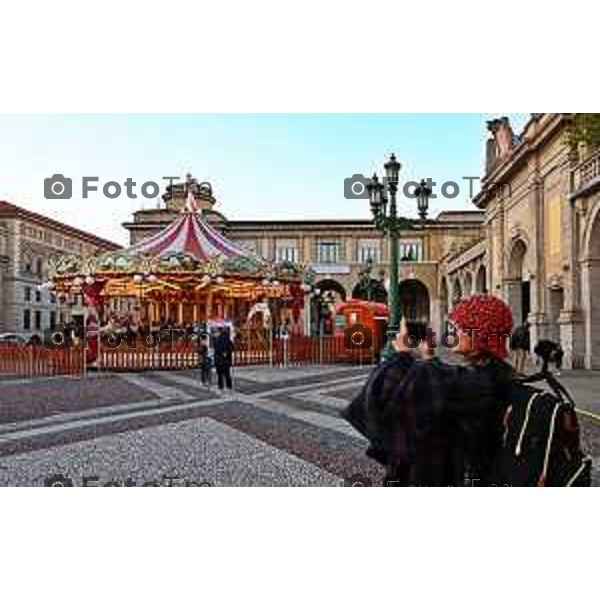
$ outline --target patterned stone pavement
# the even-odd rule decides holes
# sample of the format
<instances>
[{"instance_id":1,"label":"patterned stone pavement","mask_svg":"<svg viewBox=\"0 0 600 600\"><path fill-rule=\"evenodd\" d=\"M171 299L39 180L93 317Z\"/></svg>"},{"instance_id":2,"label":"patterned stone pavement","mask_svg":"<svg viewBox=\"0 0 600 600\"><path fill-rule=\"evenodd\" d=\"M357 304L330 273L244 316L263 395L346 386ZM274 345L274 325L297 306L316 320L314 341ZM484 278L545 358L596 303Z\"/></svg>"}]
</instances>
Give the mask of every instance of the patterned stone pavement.
<instances>
[{"instance_id":1,"label":"patterned stone pavement","mask_svg":"<svg viewBox=\"0 0 600 600\"><path fill-rule=\"evenodd\" d=\"M60 476L75 486L124 485L218 485L272 486L343 485L344 480L362 475L377 484L383 475L380 467L364 456L365 441L339 417L339 412L357 392L369 371L368 367L335 366L281 369L241 368L235 371L235 392L220 394L214 387L204 388L195 371L183 371L88 375L87 379L61 378L24 381L0 381L0 485L41 486L50 478ZM563 375L564 383L574 391L580 405L589 413L597 410L600 373ZM600 420L582 414L585 443L596 458L596 482L600 484Z\"/></svg>"}]
</instances>

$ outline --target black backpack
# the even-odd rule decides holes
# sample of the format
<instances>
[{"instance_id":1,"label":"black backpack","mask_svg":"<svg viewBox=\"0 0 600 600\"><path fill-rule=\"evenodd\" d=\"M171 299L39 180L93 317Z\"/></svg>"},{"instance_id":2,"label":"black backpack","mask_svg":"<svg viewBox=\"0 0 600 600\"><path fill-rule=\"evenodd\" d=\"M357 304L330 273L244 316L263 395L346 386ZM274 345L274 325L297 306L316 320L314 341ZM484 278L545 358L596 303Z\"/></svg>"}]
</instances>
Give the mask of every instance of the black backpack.
<instances>
[{"instance_id":1,"label":"black backpack","mask_svg":"<svg viewBox=\"0 0 600 600\"><path fill-rule=\"evenodd\" d=\"M494 463L490 479L500 485L513 486L583 487L591 485L591 458L584 453L580 444L580 430L573 399L561 383L546 371L510 383L507 396L509 404L504 416L504 432L503 443ZM548 391L528 384L545 381L552 390Z\"/></svg>"}]
</instances>

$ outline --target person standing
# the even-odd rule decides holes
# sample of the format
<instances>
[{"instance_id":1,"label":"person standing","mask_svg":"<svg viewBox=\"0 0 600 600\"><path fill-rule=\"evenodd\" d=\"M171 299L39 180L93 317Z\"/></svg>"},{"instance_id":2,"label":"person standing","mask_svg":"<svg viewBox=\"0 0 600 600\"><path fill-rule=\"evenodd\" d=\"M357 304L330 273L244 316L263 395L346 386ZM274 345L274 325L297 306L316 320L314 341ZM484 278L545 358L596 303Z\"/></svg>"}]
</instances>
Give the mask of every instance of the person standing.
<instances>
[{"instance_id":1,"label":"person standing","mask_svg":"<svg viewBox=\"0 0 600 600\"><path fill-rule=\"evenodd\" d=\"M233 344L229 336L229 331L224 329L219 328L216 333L214 344L214 358L219 391L225 388L232 390L232 383L231 370L233 359Z\"/></svg>"},{"instance_id":2,"label":"person standing","mask_svg":"<svg viewBox=\"0 0 600 600\"><path fill-rule=\"evenodd\" d=\"M524 374L525 366L527 358L530 352L530 323L526 321L515 329L512 335L511 346L513 357L513 363L515 370L518 374Z\"/></svg>"},{"instance_id":3,"label":"person standing","mask_svg":"<svg viewBox=\"0 0 600 600\"><path fill-rule=\"evenodd\" d=\"M514 376L513 367L506 362L507 352L506 343L512 330L512 312L507 304L493 295L475 294L458 303L448 317L455 330L453 346L457 361L454 365L432 357L430 349L425 349L426 340L422 342L418 353L407 345L408 326L403 318L400 332L393 344L397 356L386 361L375 370L361 393L344 411L342 416L371 442L366 455L383 465L386 471L384 486L439 486L494 485L495 481L492 469L495 457L502 444L504 429L503 420L508 404L507 391Z\"/></svg>"},{"instance_id":4,"label":"person standing","mask_svg":"<svg viewBox=\"0 0 600 600\"><path fill-rule=\"evenodd\" d=\"M560 370L564 353L561 347L558 343L548 339L540 339L534 348L534 352L538 358L538 362L542 360L542 366L541 371L546 374L549 370L549 363L554 362L557 368L557 374L560 375Z\"/></svg>"},{"instance_id":5,"label":"person standing","mask_svg":"<svg viewBox=\"0 0 600 600\"><path fill-rule=\"evenodd\" d=\"M210 336L206 333L198 333L198 364L201 374L201 380L204 386L210 386L211 380L212 361L210 343Z\"/></svg>"}]
</instances>

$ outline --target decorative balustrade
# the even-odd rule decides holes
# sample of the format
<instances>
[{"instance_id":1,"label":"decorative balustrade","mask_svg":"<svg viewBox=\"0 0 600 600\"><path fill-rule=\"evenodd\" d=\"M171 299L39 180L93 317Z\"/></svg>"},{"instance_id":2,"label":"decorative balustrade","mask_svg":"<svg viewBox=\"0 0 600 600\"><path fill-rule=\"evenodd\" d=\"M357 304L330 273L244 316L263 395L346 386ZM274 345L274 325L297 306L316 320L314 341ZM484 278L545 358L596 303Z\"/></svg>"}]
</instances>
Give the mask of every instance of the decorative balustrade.
<instances>
[{"instance_id":1,"label":"decorative balustrade","mask_svg":"<svg viewBox=\"0 0 600 600\"><path fill-rule=\"evenodd\" d=\"M600 150L574 168L571 174L571 193L577 193L587 188L595 182L600 183Z\"/></svg>"}]
</instances>

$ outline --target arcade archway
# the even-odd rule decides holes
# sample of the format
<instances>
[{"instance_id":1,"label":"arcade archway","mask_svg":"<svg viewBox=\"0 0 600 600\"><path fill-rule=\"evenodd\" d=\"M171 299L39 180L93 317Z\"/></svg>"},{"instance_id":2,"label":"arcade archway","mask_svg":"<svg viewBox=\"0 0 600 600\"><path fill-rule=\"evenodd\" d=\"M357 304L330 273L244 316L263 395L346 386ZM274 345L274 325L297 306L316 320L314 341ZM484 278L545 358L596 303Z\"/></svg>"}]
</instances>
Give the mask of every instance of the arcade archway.
<instances>
[{"instance_id":1,"label":"arcade archway","mask_svg":"<svg viewBox=\"0 0 600 600\"><path fill-rule=\"evenodd\" d=\"M476 291L479 293L487 293L487 275L485 266L481 265L477 271L476 280Z\"/></svg>"},{"instance_id":2,"label":"arcade archway","mask_svg":"<svg viewBox=\"0 0 600 600\"><path fill-rule=\"evenodd\" d=\"M470 271L465 274L464 285L464 293L466 297L470 296L473 292L473 277Z\"/></svg>"},{"instance_id":3,"label":"arcade archway","mask_svg":"<svg viewBox=\"0 0 600 600\"><path fill-rule=\"evenodd\" d=\"M461 283L457 276L454 280L452 288L452 306L456 305L462 299L463 293Z\"/></svg>"},{"instance_id":4,"label":"arcade archway","mask_svg":"<svg viewBox=\"0 0 600 600\"><path fill-rule=\"evenodd\" d=\"M334 312L333 307L338 303L346 300L346 291L342 284L333 279L324 279L315 283L310 308L310 330L313 335L332 335L334 330L333 317Z\"/></svg>"},{"instance_id":5,"label":"arcade archway","mask_svg":"<svg viewBox=\"0 0 600 600\"><path fill-rule=\"evenodd\" d=\"M519 239L514 243L509 256L508 265L508 278L505 285L506 298L512 309L513 315L513 322L517 325L525 321L529 315L530 309L530 282L524 278L524 267L527 251L527 247L523 240Z\"/></svg>"},{"instance_id":6,"label":"arcade archway","mask_svg":"<svg viewBox=\"0 0 600 600\"><path fill-rule=\"evenodd\" d=\"M321 294L328 292L332 292L336 297L336 301L346 301L346 291L343 285L337 281L333 279L324 279L315 283L314 288L320 290Z\"/></svg>"},{"instance_id":7,"label":"arcade archway","mask_svg":"<svg viewBox=\"0 0 600 600\"><path fill-rule=\"evenodd\" d=\"M360 283L356 284L352 292L352 298L357 299L383 303L388 303L388 295L384 285L380 280L372 279L367 285Z\"/></svg>"}]
</instances>

